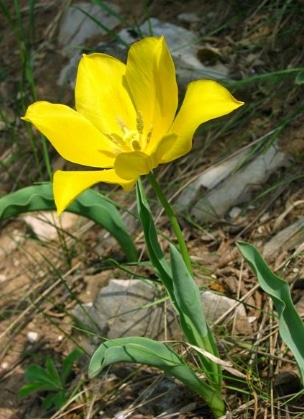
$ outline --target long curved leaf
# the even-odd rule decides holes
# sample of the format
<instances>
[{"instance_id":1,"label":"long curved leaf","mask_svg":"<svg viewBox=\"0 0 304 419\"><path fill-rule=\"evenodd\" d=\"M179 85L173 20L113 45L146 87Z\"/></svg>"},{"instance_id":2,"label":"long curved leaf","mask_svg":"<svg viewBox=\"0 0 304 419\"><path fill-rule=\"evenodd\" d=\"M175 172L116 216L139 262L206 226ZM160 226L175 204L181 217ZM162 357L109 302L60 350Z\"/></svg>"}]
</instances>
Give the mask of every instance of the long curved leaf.
<instances>
[{"instance_id":1,"label":"long curved leaf","mask_svg":"<svg viewBox=\"0 0 304 419\"><path fill-rule=\"evenodd\" d=\"M256 275L261 287L272 299L278 315L279 325L279 332L282 338L292 352L297 362L303 385L304 383L304 325L293 303L288 283L276 275L271 271L258 251L253 245L243 242L238 242L237 247Z\"/></svg>"},{"instance_id":2,"label":"long curved leaf","mask_svg":"<svg viewBox=\"0 0 304 419\"><path fill-rule=\"evenodd\" d=\"M154 269L161 279L170 297L172 303L175 307L175 298L173 288L171 269L165 258L165 256L160 246L158 241L156 228L153 219L148 201L140 179L136 183L137 204L139 217L143 230L146 244L150 259Z\"/></svg>"},{"instance_id":3,"label":"long curved leaf","mask_svg":"<svg viewBox=\"0 0 304 419\"><path fill-rule=\"evenodd\" d=\"M198 378L194 372L177 353L163 343L146 338L140 337L128 337L109 340L100 345L92 357L89 366L89 374L92 378L96 376L107 366L117 362L127 362L143 364L155 367L176 378L201 396L206 402L212 410L216 417L223 415L225 411L225 406L219 392L202 380Z\"/></svg>"},{"instance_id":4,"label":"long curved leaf","mask_svg":"<svg viewBox=\"0 0 304 419\"><path fill-rule=\"evenodd\" d=\"M171 245L170 250L172 272L174 292L176 300L176 304L179 312L181 325L184 332L189 342L207 351L218 357L218 350L213 335L210 330L206 321L204 314L198 286L191 275L180 253L175 246ZM221 367L217 364L199 353L197 354L202 364L204 372L208 378L220 391L222 383L222 376Z\"/></svg>"},{"instance_id":5,"label":"long curved leaf","mask_svg":"<svg viewBox=\"0 0 304 419\"><path fill-rule=\"evenodd\" d=\"M137 252L133 241L127 231L118 211L113 203L107 198L93 190L86 190L65 210L85 217L104 227L119 243L126 255L129 262L133 262L137 260ZM51 182L27 187L10 194L3 196L0 200L0 220L4 220L26 212L48 210L56 210L55 206Z\"/></svg>"}]
</instances>

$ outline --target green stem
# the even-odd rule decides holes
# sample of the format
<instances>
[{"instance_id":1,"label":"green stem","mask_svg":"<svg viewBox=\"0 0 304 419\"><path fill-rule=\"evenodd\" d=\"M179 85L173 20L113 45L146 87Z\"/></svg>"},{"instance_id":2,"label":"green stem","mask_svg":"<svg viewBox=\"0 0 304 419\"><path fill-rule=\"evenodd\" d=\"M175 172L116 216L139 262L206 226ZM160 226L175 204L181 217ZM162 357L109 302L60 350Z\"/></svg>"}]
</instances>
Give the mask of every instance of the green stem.
<instances>
[{"instance_id":1,"label":"green stem","mask_svg":"<svg viewBox=\"0 0 304 419\"><path fill-rule=\"evenodd\" d=\"M166 198L163 192L154 176L151 171L147 176L150 183L153 189L161 203L167 215L173 229L177 238L181 254L190 274L193 278L193 273L191 260L188 251L187 247L180 228L179 224L172 208Z\"/></svg>"}]
</instances>

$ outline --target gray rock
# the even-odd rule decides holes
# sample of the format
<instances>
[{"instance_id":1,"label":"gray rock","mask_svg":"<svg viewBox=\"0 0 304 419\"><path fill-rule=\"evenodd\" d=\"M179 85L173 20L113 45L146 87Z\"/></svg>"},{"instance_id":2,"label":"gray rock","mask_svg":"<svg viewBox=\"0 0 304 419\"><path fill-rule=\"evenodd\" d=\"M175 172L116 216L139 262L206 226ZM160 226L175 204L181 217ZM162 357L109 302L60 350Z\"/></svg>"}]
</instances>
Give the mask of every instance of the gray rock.
<instances>
[{"instance_id":1,"label":"gray rock","mask_svg":"<svg viewBox=\"0 0 304 419\"><path fill-rule=\"evenodd\" d=\"M175 312L168 302L165 308L164 303L158 304L152 304L160 298L157 289L152 282L133 279L129 280L112 279L106 287L102 288L95 302L76 306L73 313L82 331L89 331L86 340L82 332L82 344L89 353L93 353L100 342L103 338L115 339L120 337L135 336L147 337L158 340L171 339L180 339L181 332ZM207 321L211 324L218 321L222 317L221 323L225 323L232 313L236 316L236 331L245 334L251 329L243 305L237 305L235 300L206 290L200 296Z\"/></svg>"},{"instance_id":2,"label":"gray rock","mask_svg":"<svg viewBox=\"0 0 304 419\"><path fill-rule=\"evenodd\" d=\"M252 330L245 308L243 304L238 304L236 300L210 291L206 291L201 293L201 298L203 309L206 319L209 324L225 324L230 321L232 316L234 317L234 333L246 334L250 334Z\"/></svg>"},{"instance_id":3,"label":"gray rock","mask_svg":"<svg viewBox=\"0 0 304 419\"><path fill-rule=\"evenodd\" d=\"M185 90L187 84L191 81L201 79L209 79L220 80L228 77L228 68L219 62L211 66L206 66L198 59L197 54L200 48L197 42L197 36L191 31L184 28L167 22L163 22L155 18L150 18L139 27L138 34L135 30L125 29L121 30L116 36L122 41L111 41L109 50L109 43L102 43L95 46L94 50L104 52L114 56L123 61L125 60L127 50L125 44L130 45L141 38L147 36L159 36L163 35L165 38L175 63L177 79L181 90ZM74 88L74 82L78 64L81 54L79 51L75 51L72 46L79 45L83 46L86 39L93 35L93 29L97 25L93 22L87 22L88 18L78 25L81 30L75 34L69 34L76 25L73 21L77 10L75 21L79 21L83 16L77 9L73 9L63 21L62 28L59 36L59 40L63 45L63 53L71 57L69 62L62 71L59 78L58 84L62 85L68 80L72 88ZM69 18L67 24L64 20ZM113 20L112 27L116 24Z\"/></svg>"},{"instance_id":4,"label":"gray rock","mask_svg":"<svg viewBox=\"0 0 304 419\"><path fill-rule=\"evenodd\" d=\"M101 290L95 302L76 307L74 311L74 315L83 328L96 334L102 337L110 339L129 336L143 336L155 339L165 339L164 331L166 327L170 337L177 333L178 329L174 314L172 308L166 308L166 314L164 304L152 304L159 298L157 290L152 282L134 279L126 280L112 279L107 286Z\"/></svg>"},{"instance_id":5,"label":"gray rock","mask_svg":"<svg viewBox=\"0 0 304 419\"><path fill-rule=\"evenodd\" d=\"M108 338L114 338L128 336L144 336L154 338L161 336L164 329L163 318L163 307L151 304L156 300L157 292L153 284L146 281L138 280L117 280L113 279L108 286L101 291L94 305L99 314L106 317L109 328ZM151 305L148 307L144 306Z\"/></svg>"},{"instance_id":6,"label":"gray rock","mask_svg":"<svg viewBox=\"0 0 304 419\"><path fill-rule=\"evenodd\" d=\"M87 39L96 35L103 35L107 33L106 29L111 30L115 28L119 23L119 20L102 7L89 2L81 2L69 7L64 14L60 23L58 41L62 54L71 57L75 55L75 47L82 47ZM103 2L106 7L116 12L120 10L118 6L109 2Z\"/></svg>"},{"instance_id":7,"label":"gray rock","mask_svg":"<svg viewBox=\"0 0 304 419\"><path fill-rule=\"evenodd\" d=\"M289 161L289 157L274 144L265 153L261 153L239 170L232 172L242 162L244 155L243 151L220 164L207 170L192 183L188 185L179 197L177 201L177 207L180 211L187 212L190 217L200 224L207 222L214 221L224 216L232 207L244 202L249 202L252 193L259 185L263 185L267 180L271 174L279 168L287 165Z\"/></svg>"},{"instance_id":8,"label":"gray rock","mask_svg":"<svg viewBox=\"0 0 304 419\"><path fill-rule=\"evenodd\" d=\"M175 206L181 212L191 207L192 203L197 201L199 199L198 196L204 191L209 191L213 189L231 175L236 168L245 158L247 154L247 150L244 150L207 169L201 174L192 182L184 188L182 192L179 196L176 201Z\"/></svg>"},{"instance_id":9,"label":"gray rock","mask_svg":"<svg viewBox=\"0 0 304 419\"><path fill-rule=\"evenodd\" d=\"M304 235L304 218L302 217L296 221L279 232L266 243L263 250L263 255L265 258L276 255L278 251L282 252L283 250L287 250L298 246L303 243Z\"/></svg>"},{"instance_id":10,"label":"gray rock","mask_svg":"<svg viewBox=\"0 0 304 419\"><path fill-rule=\"evenodd\" d=\"M62 213L59 218L57 217L55 211L41 211L31 213L31 215L27 214L22 216L23 219L27 225L32 231L39 240L46 242L58 239L59 230L70 230L74 228L80 222L80 218L78 215L67 212Z\"/></svg>"},{"instance_id":11,"label":"gray rock","mask_svg":"<svg viewBox=\"0 0 304 419\"><path fill-rule=\"evenodd\" d=\"M69 85L69 87L73 90L75 86L76 76L79 63L81 56L81 52L77 51L70 59L67 65L63 67L58 78L57 83L58 86L62 86Z\"/></svg>"},{"instance_id":12,"label":"gray rock","mask_svg":"<svg viewBox=\"0 0 304 419\"><path fill-rule=\"evenodd\" d=\"M201 21L201 19L196 13L192 13L191 12L187 13L182 13L178 15L178 20L182 21L180 22L193 23L197 23Z\"/></svg>"}]
</instances>

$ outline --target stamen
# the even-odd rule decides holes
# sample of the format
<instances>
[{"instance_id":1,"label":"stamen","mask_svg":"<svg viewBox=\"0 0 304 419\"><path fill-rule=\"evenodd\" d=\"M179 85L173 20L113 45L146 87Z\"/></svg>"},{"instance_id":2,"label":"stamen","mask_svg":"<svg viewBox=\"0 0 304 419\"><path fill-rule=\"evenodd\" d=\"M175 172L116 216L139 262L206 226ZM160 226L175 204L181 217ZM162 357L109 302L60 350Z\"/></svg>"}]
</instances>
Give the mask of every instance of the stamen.
<instances>
[{"instance_id":1,"label":"stamen","mask_svg":"<svg viewBox=\"0 0 304 419\"><path fill-rule=\"evenodd\" d=\"M133 140L131 143L132 147L134 151L140 151L141 149L140 145L138 141L139 140Z\"/></svg>"},{"instance_id":2,"label":"stamen","mask_svg":"<svg viewBox=\"0 0 304 419\"><path fill-rule=\"evenodd\" d=\"M123 138L114 133L113 134L109 134L105 133L103 134L116 146L121 150L128 151L128 147L127 147L125 142Z\"/></svg>"},{"instance_id":3,"label":"stamen","mask_svg":"<svg viewBox=\"0 0 304 419\"><path fill-rule=\"evenodd\" d=\"M128 128L127 126L123 120L118 114L116 117L118 124L120 127L123 133L126 134L127 130L128 132Z\"/></svg>"},{"instance_id":4,"label":"stamen","mask_svg":"<svg viewBox=\"0 0 304 419\"><path fill-rule=\"evenodd\" d=\"M141 112L139 111L137 111L136 124L138 133L141 134L143 134L144 124L143 116Z\"/></svg>"},{"instance_id":5,"label":"stamen","mask_svg":"<svg viewBox=\"0 0 304 419\"><path fill-rule=\"evenodd\" d=\"M130 151L130 149L134 151L139 151L148 145L151 139L153 127L152 126L145 139L143 138L144 130L144 119L142 113L139 111L137 111L136 120L136 130L130 130L122 118L118 114L116 117L117 122L120 128L122 133L121 137L116 134L106 134L109 139L115 144L125 151Z\"/></svg>"},{"instance_id":6,"label":"stamen","mask_svg":"<svg viewBox=\"0 0 304 419\"><path fill-rule=\"evenodd\" d=\"M140 135L136 130L132 130L128 131L128 129L123 138L123 140L124 142L135 151L139 151L141 149L140 144Z\"/></svg>"},{"instance_id":7,"label":"stamen","mask_svg":"<svg viewBox=\"0 0 304 419\"><path fill-rule=\"evenodd\" d=\"M151 127L146 137L146 144L148 145L150 142L152 134L153 128Z\"/></svg>"}]
</instances>

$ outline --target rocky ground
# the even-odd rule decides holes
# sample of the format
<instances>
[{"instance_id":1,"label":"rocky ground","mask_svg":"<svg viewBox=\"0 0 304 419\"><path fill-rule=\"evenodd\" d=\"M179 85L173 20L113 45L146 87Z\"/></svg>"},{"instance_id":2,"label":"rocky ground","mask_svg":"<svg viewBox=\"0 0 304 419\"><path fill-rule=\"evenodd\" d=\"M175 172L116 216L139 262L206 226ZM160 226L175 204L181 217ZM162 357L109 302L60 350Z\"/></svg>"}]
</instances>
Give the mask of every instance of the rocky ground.
<instances>
[{"instance_id":1,"label":"rocky ground","mask_svg":"<svg viewBox=\"0 0 304 419\"><path fill-rule=\"evenodd\" d=\"M225 400L233 418L303 417L303 399L291 396L300 390L295 363L278 336L276 321L270 314L273 310L270 301L260 290L252 273L242 260L234 245L237 240L247 240L259 248L273 270L289 281L298 311L303 315L303 150L303 87L294 83L297 68L303 65L303 27L304 7L301 1L276 2L272 1L243 2L235 0L213 2L190 0L186 2L159 0L147 2L113 0L108 6L121 16L120 20L103 11L103 18L90 9L84 9L104 20L104 25L127 41L136 39L137 34L126 30L126 24L147 31L147 19L154 24L154 34L164 33L176 61L178 81L182 92L187 81L196 78L216 78L227 84L237 98L246 102L243 110L203 128L195 135L193 151L183 159L158 170L157 176L180 214L180 220L192 259L196 262L196 280L210 295L203 305L218 337L223 359L231 361L242 378L226 375ZM87 357L78 362L66 390L77 389L73 400L61 411L45 411L42 406L45 393L18 400L17 392L25 382L24 371L29 364L45 365L46 357L52 357L59 369L64 357L78 345L90 352L97 342L82 331L80 305L94 302L102 288L104 295L124 287L112 306L117 308L136 284L138 306L149 299L153 301L161 296L161 290L152 287L139 292L140 284L126 282L131 275L105 261L110 257L124 264L124 254L103 230L85 219L65 214L59 232L50 226L56 222L52 215L34 213L1 222L0 240L1 294L0 319L0 419L49 418L207 418L211 417L203 402L186 389L156 371L125 365L114 365L102 378L90 381L86 375ZM30 2L19 0L20 23L13 4L7 6L11 20L0 17L1 40L0 73L0 190L3 195L47 177L45 166L35 164L30 136L20 118L26 105L35 100L22 67L24 40L28 39L34 59L34 76L37 98L73 105L73 82L79 51L101 50L124 57L125 51L113 41L113 37L84 19L76 26L75 7L73 14L74 33L69 31L67 12L69 6L84 7L83 3L67 1L35 2L35 32L31 31ZM144 323L144 316L161 326L152 332L164 339L180 339L171 310L164 306L156 313L139 311L141 329L135 333L152 334L149 323ZM139 227L136 221L124 211L124 216L144 261L146 256ZM106 323L111 337L121 334L121 324L134 331L131 319L120 314L116 322ZM131 212L135 212L134 197L108 188L106 192ZM167 221L155 205L158 228L166 235L171 236ZM52 169L68 167L50 148ZM150 268L142 267L135 272L154 280ZM163 323L171 317L171 329L164 330ZM89 32L84 38L79 37L86 24ZM41 147L37 140L38 154L41 160ZM21 21L25 32L18 33ZM243 303L236 311L236 300ZM211 297L210 310L205 308Z\"/></svg>"}]
</instances>

